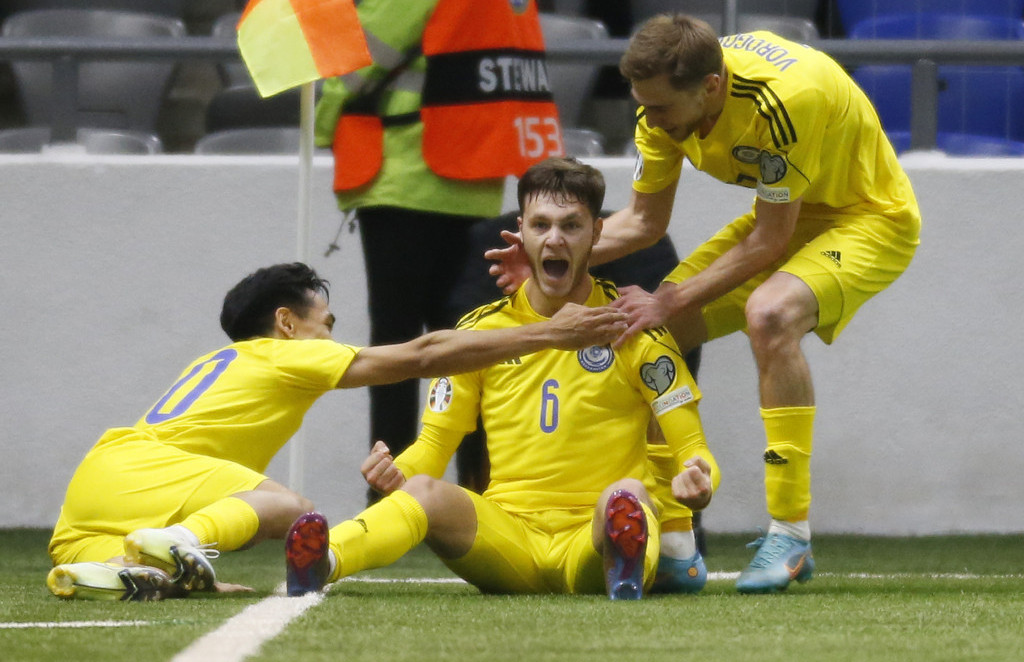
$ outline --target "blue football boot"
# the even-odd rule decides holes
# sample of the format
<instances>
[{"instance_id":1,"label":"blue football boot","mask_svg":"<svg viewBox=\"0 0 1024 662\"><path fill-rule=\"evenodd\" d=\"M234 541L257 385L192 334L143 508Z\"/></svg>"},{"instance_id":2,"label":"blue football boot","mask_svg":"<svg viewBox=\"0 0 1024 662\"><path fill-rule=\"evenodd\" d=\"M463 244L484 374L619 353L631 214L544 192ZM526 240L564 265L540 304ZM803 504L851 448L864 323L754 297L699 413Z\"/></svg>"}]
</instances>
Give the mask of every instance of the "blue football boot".
<instances>
[{"instance_id":1,"label":"blue football boot","mask_svg":"<svg viewBox=\"0 0 1024 662\"><path fill-rule=\"evenodd\" d=\"M673 593L694 594L700 592L707 583L707 568L699 551L692 556L682 560L662 555L659 559L658 567L651 593Z\"/></svg>"},{"instance_id":2,"label":"blue football boot","mask_svg":"<svg viewBox=\"0 0 1024 662\"><path fill-rule=\"evenodd\" d=\"M735 586L740 593L770 593L785 590L792 579L802 583L811 579L815 565L812 554L810 542L780 533L769 533L748 544L748 547L757 547L758 551L751 562L741 573Z\"/></svg>"}]
</instances>

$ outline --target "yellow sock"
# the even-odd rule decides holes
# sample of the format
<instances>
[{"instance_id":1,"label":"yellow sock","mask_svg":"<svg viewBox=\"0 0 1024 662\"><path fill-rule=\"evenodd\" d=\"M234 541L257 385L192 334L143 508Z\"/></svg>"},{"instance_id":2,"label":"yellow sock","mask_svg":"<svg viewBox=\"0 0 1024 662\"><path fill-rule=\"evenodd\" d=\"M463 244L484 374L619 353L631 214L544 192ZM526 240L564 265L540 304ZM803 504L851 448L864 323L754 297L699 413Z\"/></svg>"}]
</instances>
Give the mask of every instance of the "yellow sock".
<instances>
[{"instance_id":1,"label":"yellow sock","mask_svg":"<svg viewBox=\"0 0 1024 662\"><path fill-rule=\"evenodd\" d=\"M426 536L428 525L427 516L421 505L409 493L398 490L371 506L354 518L341 523L330 530L330 547L338 561L328 581L333 581L366 569L386 566L396 561L421 542Z\"/></svg>"},{"instance_id":2,"label":"yellow sock","mask_svg":"<svg viewBox=\"0 0 1024 662\"><path fill-rule=\"evenodd\" d=\"M767 447L764 455L766 499L768 511L772 518L785 521L801 521L807 519L811 500L810 485L810 462L813 434L813 424L816 408L811 406L760 409L766 433Z\"/></svg>"},{"instance_id":3,"label":"yellow sock","mask_svg":"<svg viewBox=\"0 0 1024 662\"><path fill-rule=\"evenodd\" d=\"M247 543L256 535L259 525L258 515L251 505L236 497L225 497L189 515L180 524L196 534L201 544L216 543L219 551L231 551L239 549Z\"/></svg>"}]
</instances>

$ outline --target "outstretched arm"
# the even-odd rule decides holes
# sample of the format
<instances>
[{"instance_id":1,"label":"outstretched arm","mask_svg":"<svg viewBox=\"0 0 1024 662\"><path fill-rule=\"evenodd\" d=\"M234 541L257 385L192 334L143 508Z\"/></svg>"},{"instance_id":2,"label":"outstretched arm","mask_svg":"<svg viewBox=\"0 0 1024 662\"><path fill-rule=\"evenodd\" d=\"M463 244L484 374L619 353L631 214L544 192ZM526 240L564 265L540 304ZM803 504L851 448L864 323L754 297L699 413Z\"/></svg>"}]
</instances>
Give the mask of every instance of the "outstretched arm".
<instances>
[{"instance_id":1,"label":"outstretched arm","mask_svg":"<svg viewBox=\"0 0 1024 662\"><path fill-rule=\"evenodd\" d=\"M594 266L606 263L652 245L665 235L670 221L676 190L676 182L655 193L641 193L633 190L628 206L612 214L604 220L600 239L593 249L590 264Z\"/></svg>"},{"instance_id":2,"label":"outstretched arm","mask_svg":"<svg viewBox=\"0 0 1024 662\"><path fill-rule=\"evenodd\" d=\"M665 325L670 319L688 310L693 311L729 292L773 264L783 255L794 232L801 204L800 200L787 203L769 203L759 199L755 203L755 225L750 233L699 273L679 284L663 283L653 295L635 287L622 288L619 298L610 305L630 315L630 329L617 342L616 347L644 329Z\"/></svg>"},{"instance_id":3,"label":"outstretched arm","mask_svg":"<svg viewBox=\"0 0 1024 662\"><path fill-rule=\"evenodd\" d=\"M442 330L426 334L406 343L367 347L359 351L338 384L339 389L398 382L407 379L450 375L477 370L501 361L549 348L573 350L591 346L608 344L626 329L625 314L606 307L591 308L574 304L567 304L549 320L511 328L475 331L461 330Z\"/></svg>"}]
</instances>

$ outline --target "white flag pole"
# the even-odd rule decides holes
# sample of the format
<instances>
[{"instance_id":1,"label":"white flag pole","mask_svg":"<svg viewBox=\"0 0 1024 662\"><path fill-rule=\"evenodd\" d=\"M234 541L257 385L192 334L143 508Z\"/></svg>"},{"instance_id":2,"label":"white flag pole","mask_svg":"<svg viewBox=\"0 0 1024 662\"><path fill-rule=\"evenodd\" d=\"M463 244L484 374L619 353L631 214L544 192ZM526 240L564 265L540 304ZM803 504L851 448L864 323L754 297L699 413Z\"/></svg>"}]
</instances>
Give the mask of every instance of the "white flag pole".
<instances>
[{"instance_id":1,"label":"white flag pole","mask_svg":"<svg viewBox=\"0 0 1024 662\"><path fill-rule=\"evenodd\" d=\"M314 102L315 82L307 82L300 87L300 129L297 234L297 260L308 264L310 253L311 218L310 203L313 182L312 171L314 132ZM301 428L291 439L289 461L289 488L297 493L302 494L304 485L304 433Z\"/></svg>"}]
</instances>

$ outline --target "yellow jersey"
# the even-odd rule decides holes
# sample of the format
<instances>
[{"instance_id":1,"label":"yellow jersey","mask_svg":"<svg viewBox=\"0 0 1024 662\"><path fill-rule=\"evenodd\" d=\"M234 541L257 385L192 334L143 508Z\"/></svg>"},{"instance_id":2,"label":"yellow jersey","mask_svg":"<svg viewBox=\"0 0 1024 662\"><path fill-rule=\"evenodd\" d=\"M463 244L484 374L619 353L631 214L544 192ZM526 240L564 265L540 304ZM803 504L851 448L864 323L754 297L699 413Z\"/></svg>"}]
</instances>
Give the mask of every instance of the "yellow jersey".
<instances>
[{"instance_id":1,"label":"yellow jersey","mask_svg":"<svg viewBox=\"0 0 1024 662\"><path fill-rule=\"evenodd\" d=\"M420 438L395 460L407 478L422 472L436 476L445 466L465 433L476 428L479 414L482 418L491 464L490 484L483 495L509 512L530 512L558 509L592 508L604 487L626 476L650 482L646 451L646 430L652 411L657 416L671 448L680 461L699 453L710 458L696 408L701 395L673 339L663 328L643 331L615 352L608 346L572 351L549 349L522 356L478 371L432 380ZM522 287L515 294L475 310L461 320L457 329L489 329L513 327L546 319L532 308ZM586 306L603 306L619 296L610 281L595 280Z\"/></svg>"},{"instance_id":2,"label":"yellow jersey","mask_svg":"<svg viewBox=\"0 0 1024 662\"><path fill-rule=\"evenodd\" d=\"M129 441L144 439L166 444L197 454L233 461L262 474L277 452L300 427L305 413L322 394L336 387L360 348L327 340L313 339L305 340L261 338L235 343L200 357L187 367L178 379L134 426L109 429L93 448Z\"/></svg>"},{"instance_id":3,"label":"yellow jersey","mask_svg":"<svg viewBox=\"0 0 1024 662\"><path fill-rule=\"evenodd\" d=\"M697 168L724 182L756 189L757 196L769 202L787 202L802 199L801 216L832 216L839 214L884 216L896 223L919 223L919 213L913 191L869 99L844 70L826 54L765 31L720 37L727 73L725 107L708 135L701 139L696 132L679 143L662 130L649 128L641 107L635 137L638 153L633 189L643 193L657 192L677 181L684 156Z\"/></svg>"}]
</instances>

